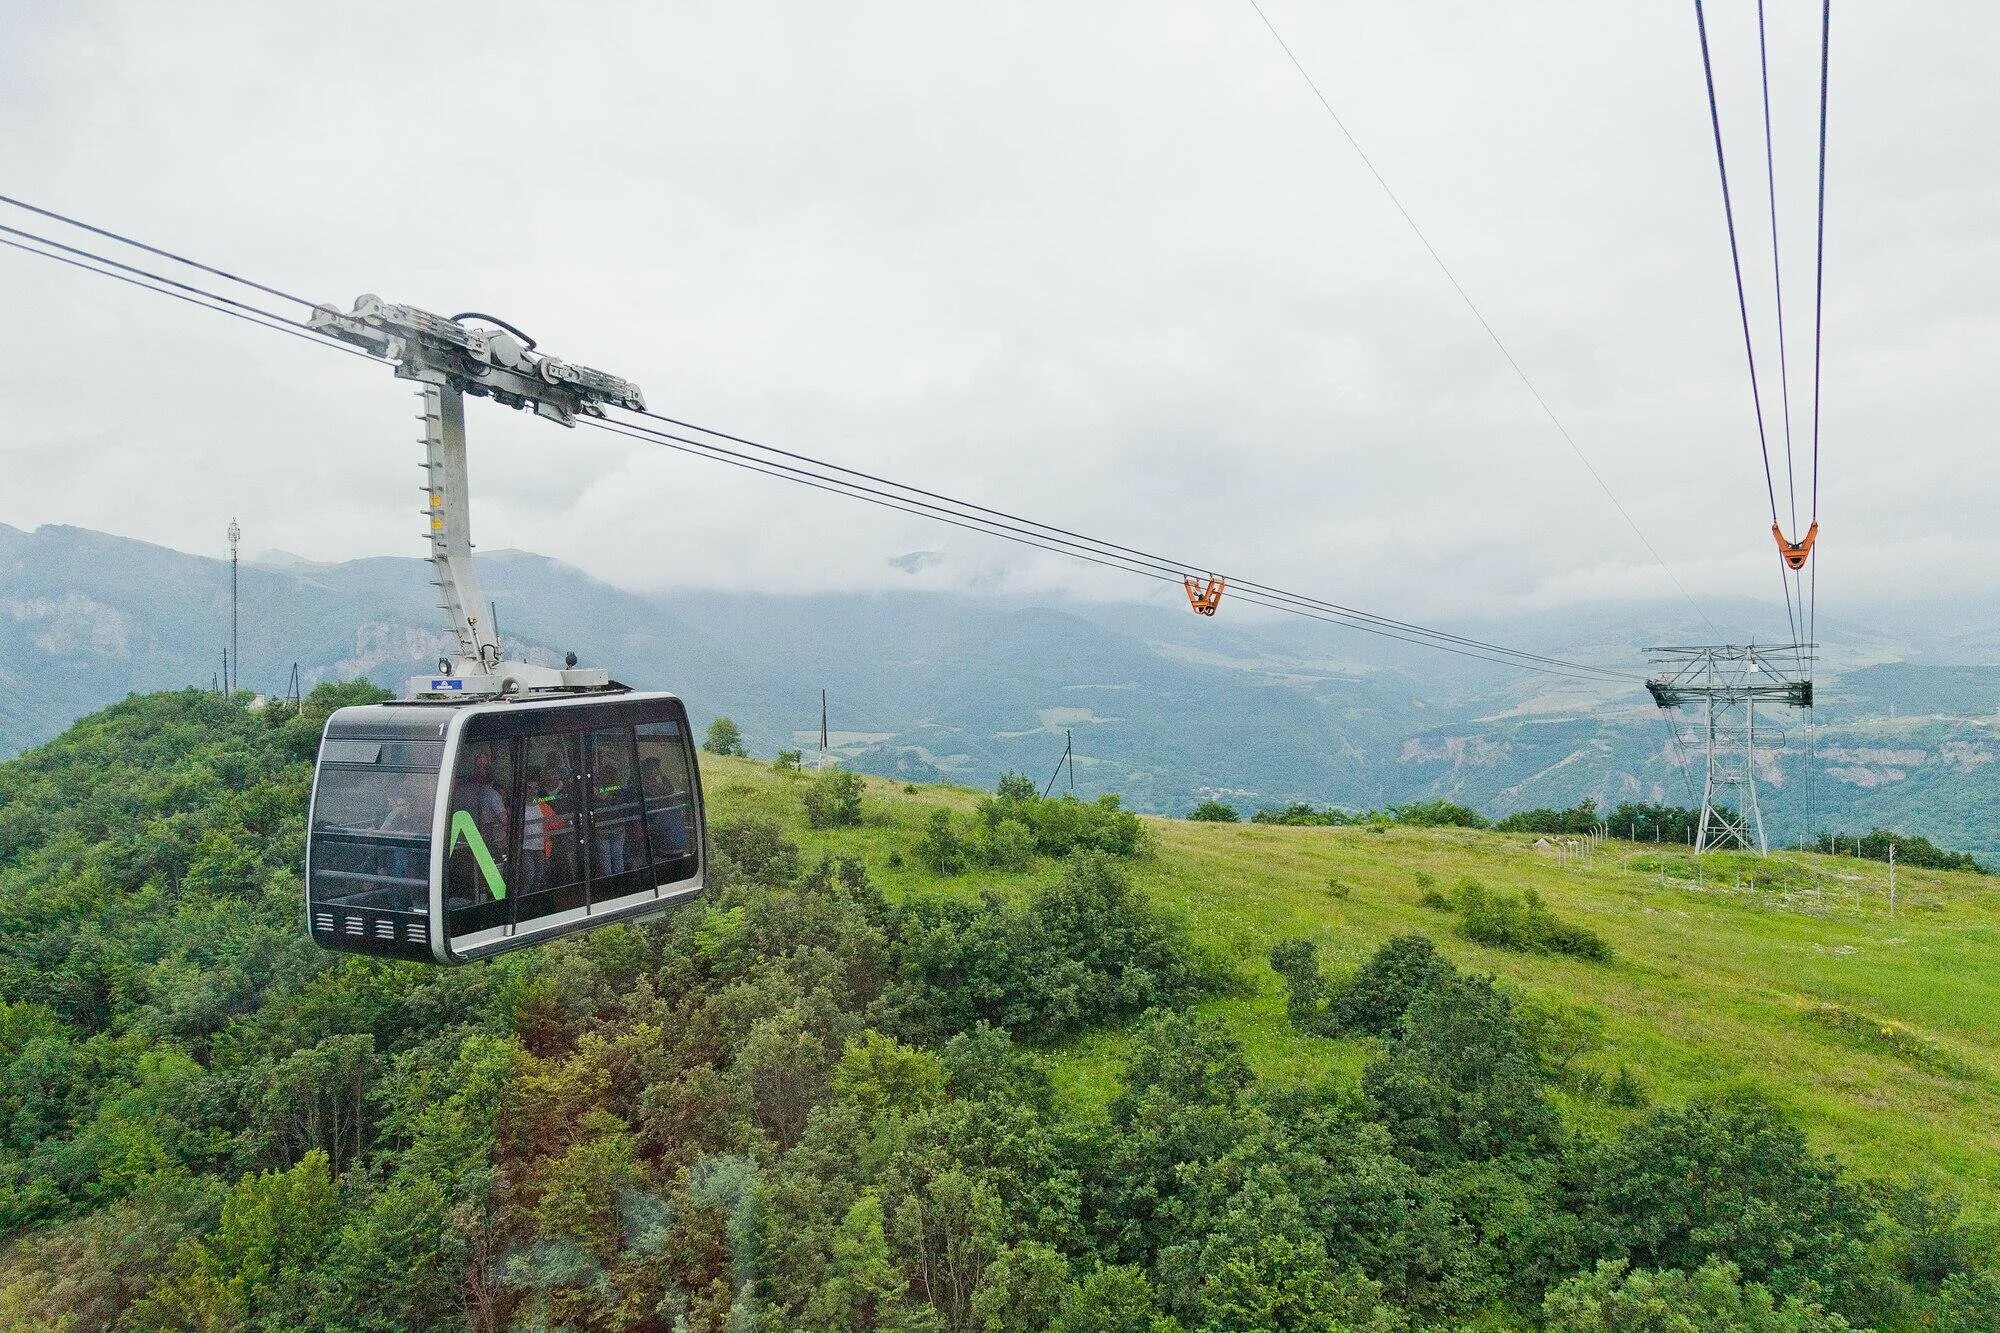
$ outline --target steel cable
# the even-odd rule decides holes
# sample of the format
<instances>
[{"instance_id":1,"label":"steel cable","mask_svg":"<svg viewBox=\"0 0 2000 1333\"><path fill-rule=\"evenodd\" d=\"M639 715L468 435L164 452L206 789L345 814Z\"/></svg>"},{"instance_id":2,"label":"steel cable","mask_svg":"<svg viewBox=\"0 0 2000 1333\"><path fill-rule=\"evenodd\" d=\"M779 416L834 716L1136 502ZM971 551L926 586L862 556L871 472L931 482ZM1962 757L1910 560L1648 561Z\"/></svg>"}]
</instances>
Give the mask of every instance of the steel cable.
<instances>
[{"instance_id":1,"label":"steel cable","mask_svg":"<svg viewBox=\"0 0 2000 1333\"><path fill-rule=\"evenodd\" d=\"M656 419L822 469L876 483L872 486L741 454L723 447L641 425L584 419L586 423L785 479L1086 562L1174 584L1193 566L1019 517L717 431L649 413ZM1233 595L1244 602L1494 664L1596 683L1631 682L1640 678L1609 668L1531 653L1374 614L1252 582L1232 584ZM383 360L260 307L39 235L0 225L0 231L34 242L32 246L0 236L0 244L183 301L372 361ZM183 263L195 262L59 215L51 216ZM194 266L307 305L304 300L206 265ZM34 247L52 247L78 259Z\"/></svg>"}]
</instances>

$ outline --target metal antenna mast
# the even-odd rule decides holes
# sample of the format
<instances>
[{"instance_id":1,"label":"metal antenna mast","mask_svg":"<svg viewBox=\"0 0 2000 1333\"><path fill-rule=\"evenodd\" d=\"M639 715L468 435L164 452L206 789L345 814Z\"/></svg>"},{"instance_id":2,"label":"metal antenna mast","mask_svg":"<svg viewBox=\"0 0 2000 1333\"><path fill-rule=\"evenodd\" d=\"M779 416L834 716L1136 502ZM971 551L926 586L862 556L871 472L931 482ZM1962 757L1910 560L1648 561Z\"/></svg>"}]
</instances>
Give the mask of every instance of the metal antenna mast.
<instances>
[{"instance_id":1,"label":"metal antenna mast","mask_svg":"<svg viewBox=\"0 0 2000 1333\"><path fill-rule=\"evenodd\" d=\"M469 311L449 318L363 294L349 313L328 305L314 307L309 326L395 363L395 375L421 384L427 530L441 610L456 641L456 658L440 660L438 675L413 677L408 688L414 698L441 698L599 688L610 684L606 670L571 666L559 669L504 659L495 624L481 616L487 606L473 566L464 401L468 392L573 427L577 415L603 417L606 404L644 411L643 393L630 381L535 352L536 341L493 316ZM470 327L471 319L499 328Z\"/></svg>"},{"instance_id":2,"label":"metal antenna mast","mask_svg":"<svg viewBox=\"0 0 2000 1333\"><path fill-rule=\"evenodd\" d=\"M1815 645L1801 644L1765 649L1752 644L1649 648L1648 652L1660 671L1647 681L1647 690L1669 718L1684 723L1684 745L1699 744L1706 755L1706 775L1694 849L1700 853L1727 842L1767 855L1768 843L1759 805L1755 775L1756 707L1759 698L1808 709L1813 706L1813 684L1808 672ZM1675 711L1698 700L1704 708L1697 724Z\"/></svg>"}]
</instances>

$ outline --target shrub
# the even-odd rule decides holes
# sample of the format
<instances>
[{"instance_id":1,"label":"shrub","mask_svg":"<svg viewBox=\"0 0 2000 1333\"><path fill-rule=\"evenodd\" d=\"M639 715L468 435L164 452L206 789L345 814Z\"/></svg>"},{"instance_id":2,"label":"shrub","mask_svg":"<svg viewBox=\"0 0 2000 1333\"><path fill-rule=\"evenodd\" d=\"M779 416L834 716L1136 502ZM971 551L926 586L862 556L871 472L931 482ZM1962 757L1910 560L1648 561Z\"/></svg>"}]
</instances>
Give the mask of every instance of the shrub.
<instances>
[{"instance_id":1,"label":"shrub","mask_svg":"<svg viewBox=\"0 0 2000 1333\"><path fill-rule=\"evenodd\" d=\"M1894 1020L1874 1017L1832 1002L1819 1002L1803 1012L1806 1022L1852 1047L1887 1055L1910 1065L1948 1077L1975 1078L1976 1072L1965 1060L1933 1038Z\"/></svg>"},{"instance_id":2,"label":"shrub","mask_svg":"<svg viewBox=\"0 0 2000 1333\"><path fill-rule=\"evenodd\" d=\"M859 775L841 769L829 769L816 777L802 795L809 824L818 829L858 825L861 821L861 804L864 785Z\"/></svg>"},{"instance_id":3,"label":"shrub","mask_svg":"<svg viewBox=\"0 0 2000 1333\"><path fill-rule=\"evenodd\" d=\"M1296 803L1284 808L1268 807L1258 810L1252 818L1255 823L1289 826L1343 826L1355 822L1354 817L1334 807L1329 807L1324 811L1318 811L1308 804Z\"/></svg>"},{"instance_id":4,"label":"shrub","mask_svg":"<svg viewBox=\"0 0 2000 1333\"><path fill-rule=\"evenodd\" d=\"M719 716L712 721L706 732L702 747L708 753L724 756L744 756L747 752L737 724L727 716Z\"/></svg>"},{"instance_id":5,"label":"shrub","mask_svg":"<svg viewBox=\"0 0 2000 1333\"><path fill-rule=\"evenodd\" d=\"M1057 885L1034 888L1023 906L988 892L976 901L923 895L906 900L893 915L892 931L899 983L884 999L906 1040L928 1041L984 1021L1027 1042L1050 1043L1091 1024L1161 1006L1180 1005L1218 984L1180 923L1164 916L1132 888L1116 860L1106 854L1083 854L1068 861Z\"/></svg>"},{"instance_id":6,"label":"shrub","mask_svg":"<svg viewBox=\"0 0 2000 1333\"><path fill-rule=\"evenodd\" d=\"M710 838L717 853L726 858L735 870L755 882L767 884L788 884L798 877L801 868L797 849L774 821L752 817L718 821L710 827Z\"/></svg>"},{"instance_id":7,"label":"shrub","mask_svg":"<svg viewBox=\"0 0 2000 1333\"><path fill-rule=\"evenodd\" d=\"M774 766L779 769L795 772L802 769L802 752L796 749L779 751L774 761Z\"/></svg>"},{"instance_id":8,"label":"shrub","mask_svg":"<svg viewBox=\"0 0 2000 1333\"><path fill-rule=\"evenodd\" d=\"M1017 872L1030 868L1035 854L1035 841L1033 833L1026 824L1016 819L1004 819L984 831L974 849L979 860L991 869L1009 872Z\"/></svg>"},{"instance_id":9,"label":"shrub","mask_svg":"<svg viewBox=\"0 0 2000 1333\"><path fill-rule=\"evenodd\" d=\"M1610 962L1613 953L1603 939L1586 928L1563 921L1548 911L1532 888L1519 895L1489 891L1469 880L1458 892L1456 904L1460 919L1459 932L1478 943L1519 952L1560 954L1594 962Z\"/></svg>"},{"instance_id":10,"label":"shrub","mask_svg":"<svg viewBox=\"0 0 2000 1333\"><path fill-rule=\"evenodd\" d=\"M1318 967L1315 946L1307 940L1288 940L1274 946L1269 956L1270 964L1283 980L1286 987L1288 1020L1296 1030L1313 1035L1332 1036L1340 1035L1338 1026L1328 1012L1334 990Z\"/></svg>"},{"instance_id":11,"label":"shrub","mask_svg":"<svg viewBox=\"0 0 2000 1333\"><path fill-rule=\"evenodd\" d=\"M1019 774L1003 775L995 795L982 802L979 813L988 834L1010 820L1020 824L1031 834L1035 853L1061 858L1080 851L1098 851L1120 856L1134 856L1144 849L1144 831L1138 816L1124 810L1117 795L1107 794L1087 803L1068 793L1059 798L1042 798L1035 793L1032 782Z\"/></svg>"},{"instance_id":12,"label":"shrub","mask_svg":"<svg viewBox=\"0 0 2000 1333\"><path fill-rule=\"evenodd\" d=\"M1421 905L1434 911L1449 912L1455 908L1452 899L1435 887L1425 889L1419 900Z\"/></svg>"},{"instance_id":13,"label":"shrub","mask_svg":"<svg viewBox=\"0 0 2000 1333\"><path fill-rule=\"evenodd\" d=\"M1386 813L1393 822L1414 827L1460 827L1476 829L1487 829L1491 824L1484 816L1468 807L1444 800L1434 800L1389 807Z\"/></svg>"},{"instance_id":14,"label":"shrub","mask_svg":"<svg viewBox=\"0 0 2000 1333\"><path fill-rule=\"evenodd\" d=\"M1634 1109L1645 1107L1650 1100L1641 1082L1628 1066L1621 1063L1605 1090L1604 1099L1613 1106Z\"/></svg>"},{"instance_id":15,"label":"shrub","mask_svg":"<svg viewBox=\"0 0 2000 1333\"><path fill-rule=\"evenodd\" d=\"M1572 1087L1587 1094L1601 1092L1602 1076L1584 1071L1577 1062L1602 1047L1603 1018L1598 1011L1547 997L1514 996L1514 1017L1542 1064L1543 1072L1550 1082Z\"/></svg>"},{"instance_id":16,"label":"shrub","mask_svg":"<svg viewBox=\"0 0 2000 1333\"><path fill-rule=\"evenodd\" d=\"M1351 886L1336 877L1330 877L1327 882L1327 891L1330 897L1338 901L1347 899L1351 894Z\"/></svg>"},{"instance_id":17,"label":"shrub","mask_svg":"<svg viewBox=\"0 0 2000 1333\"><path fill-rule=\"evenodd\" d=\"M1189 821L1204 822L1233 823L1240 821L1240 815L1233 807L1214 799L1209 799L1194 808L1187 816Z\"/></svg>"}]
</instances>

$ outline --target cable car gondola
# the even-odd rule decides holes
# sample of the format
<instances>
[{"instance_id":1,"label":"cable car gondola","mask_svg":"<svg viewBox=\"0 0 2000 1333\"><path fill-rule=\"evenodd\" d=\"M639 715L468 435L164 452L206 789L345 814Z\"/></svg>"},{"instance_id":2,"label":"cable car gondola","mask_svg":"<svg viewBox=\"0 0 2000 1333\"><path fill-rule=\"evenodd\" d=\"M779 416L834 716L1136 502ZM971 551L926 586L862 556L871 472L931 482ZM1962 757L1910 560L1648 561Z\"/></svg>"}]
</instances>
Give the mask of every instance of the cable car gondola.
<instances>
[{"instance_id":1,"label":"cable car gondola","mask_svg":"<svg viewBox=\"0 0 2000 1333\"><path fill-rule=\"evenodd\" d=\"M464 419L465 395L488 397L566 425L615 405L641 410L644 397L629 381L534 352L534 341L493 317L468 313L448 318L363 295L350 312L315 307L311 326L394 363L397 376L422 384L428 531L436 588L459 652L438 662L437 674L412 678L404 701L344 708L331 715L321 741L308 824L305 910L311 938L328 949L452 964L660 911L703 891L705 827L697 761L685 705L672 694L629 690L570 654L561 668L506 658L473 569Z\"/></svg>"},{"instance_id":2,"label":"cable car gondola","mask_svg":"<svg viewBox=\"0 0 2000 1333\"><path fill-rule=\"evenodd\" d=\"M461 962L667 908L702 892L703 808L687 712L674 695L648 692L586 692L575 696L468 703L409 701L343 708L330 717L322 743L310 810L307 855L308 911L312 937L326 948L422 961Z\"/></svg>"}]
</instances>

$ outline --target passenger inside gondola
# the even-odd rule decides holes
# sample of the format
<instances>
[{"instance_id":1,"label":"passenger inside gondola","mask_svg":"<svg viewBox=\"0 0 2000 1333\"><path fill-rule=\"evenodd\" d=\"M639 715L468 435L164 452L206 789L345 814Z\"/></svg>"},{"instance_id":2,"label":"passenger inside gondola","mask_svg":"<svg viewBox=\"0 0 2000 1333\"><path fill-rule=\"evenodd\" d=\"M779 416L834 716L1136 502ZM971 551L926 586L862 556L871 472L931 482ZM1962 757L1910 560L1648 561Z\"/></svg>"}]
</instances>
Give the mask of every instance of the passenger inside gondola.
<instances>
[{"instance_id":1,"label":"passenger inside gondola","mask_svg":"<svg viewBox=\"0 0 2000 1333\"><path fill-rule=\"evenodd\" d=\"M509 812L501 787L512 787L511 746L503 740L469 743L462 754L451 790L446 895L455 916L462 911L472 914L462 923L454 922L454 932L506 920L504 903L510 871Z\"/></svg>"},{"instance_id":2,"label":"passenger inside gondola","mask_svg":"<svg viewBox=\"0 0 2000 1333\"><path fill-rule=\"evenodd\" d=\"M683 808L685 796L666 776L661 759L655 755L643 759L641 773L646 803L646 833L655 863L668 863L687 854L689 847L688 827Z\"/></svg>"}]
</instances>

